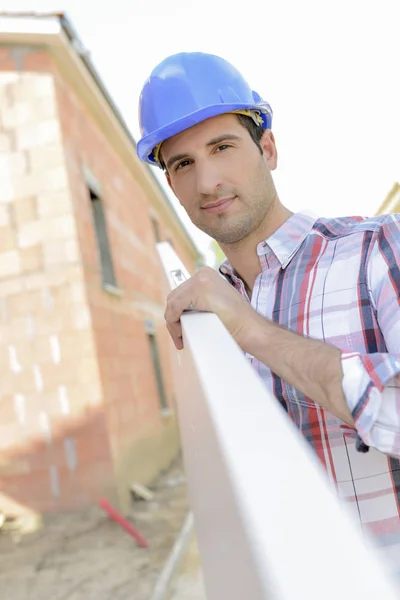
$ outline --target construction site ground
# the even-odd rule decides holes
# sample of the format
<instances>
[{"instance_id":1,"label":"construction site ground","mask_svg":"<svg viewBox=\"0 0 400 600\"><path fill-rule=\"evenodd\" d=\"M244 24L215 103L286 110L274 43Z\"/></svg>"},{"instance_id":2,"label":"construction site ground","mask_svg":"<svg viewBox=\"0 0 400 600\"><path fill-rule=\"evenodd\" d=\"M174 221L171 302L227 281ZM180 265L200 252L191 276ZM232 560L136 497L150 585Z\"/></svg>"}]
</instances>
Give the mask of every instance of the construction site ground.
<instances>
[{"instance_id":1,"label":"construction site ground","mask_svg":"<svg viewBox=\"0 0 400 600\"><path fill-rule=\"evenodd\" d=\"M185 551L178 569L168 587L165 600L206 600L206 595L201 567L197 542L195 533L193 532Z\"/></svg>"},{"instance_id":2,"label":"construction site ground","mask_svg":"<svg viewBox=\"0 0 400 600\"><path fill-rule=\"evenodd\" d=\"M0 532L0 598L14 600L149 600L157 578L175 542L188 512L187 487L180 459L150 487L155 497L150 501L134 501L130 515L126 515L149 543L149 549L139 548L136 541L114 522L97 506L79 512L47 516L35 532L25 533L26 525L22 522L5 523ZM198 560L195 542L193 540L173 584L174 591L171 599L191 598L190 591L182 591L182 585L200 589ZM200 600L201 595L192 595Z\"/></svg>"}]
</instances>

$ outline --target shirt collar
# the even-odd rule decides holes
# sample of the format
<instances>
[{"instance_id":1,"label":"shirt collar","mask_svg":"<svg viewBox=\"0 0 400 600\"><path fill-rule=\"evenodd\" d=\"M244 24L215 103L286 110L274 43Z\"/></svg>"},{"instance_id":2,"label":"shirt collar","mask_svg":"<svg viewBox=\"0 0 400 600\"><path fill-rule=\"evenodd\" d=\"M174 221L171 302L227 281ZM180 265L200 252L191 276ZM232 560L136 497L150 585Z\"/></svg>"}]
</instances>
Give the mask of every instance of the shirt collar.
<instances>
[{"instance_id":1,"label":"shirt collar","mask_svg":"<svg viewBox=\"0 0 400 600\"><path fill-rule=\"evenodd\" d=\"M319 217L310 211L304 210L294 214L277 229L272 235L257 245L257 253L259 257L272 251L281 264L282 268L286 268L292 258L296 253L303 242L312 229L315 223ZM230 264L227 260L219 266L220 272L225 275L237 275Z\"/></svg>"}]
</instances>

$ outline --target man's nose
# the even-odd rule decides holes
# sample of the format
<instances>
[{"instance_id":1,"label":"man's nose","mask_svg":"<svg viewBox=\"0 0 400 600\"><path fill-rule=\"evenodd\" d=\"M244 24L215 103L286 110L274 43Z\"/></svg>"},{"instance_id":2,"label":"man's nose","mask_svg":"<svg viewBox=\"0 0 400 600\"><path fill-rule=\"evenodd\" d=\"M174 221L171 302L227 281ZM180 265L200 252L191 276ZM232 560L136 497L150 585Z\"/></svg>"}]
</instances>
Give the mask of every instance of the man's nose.
<instances>
[{"instance_id":1,"label":"man's nose","mask_svg":"<svg viewBox=\"0 0 400 600\"><path fill-rule=\"evenodd\" d=\"M202 195L214 195L216 191L222 184L221 174L214 164L206 160L198 160L196 163L196 176L197 192Z\"/></svg>"}]
</instances>

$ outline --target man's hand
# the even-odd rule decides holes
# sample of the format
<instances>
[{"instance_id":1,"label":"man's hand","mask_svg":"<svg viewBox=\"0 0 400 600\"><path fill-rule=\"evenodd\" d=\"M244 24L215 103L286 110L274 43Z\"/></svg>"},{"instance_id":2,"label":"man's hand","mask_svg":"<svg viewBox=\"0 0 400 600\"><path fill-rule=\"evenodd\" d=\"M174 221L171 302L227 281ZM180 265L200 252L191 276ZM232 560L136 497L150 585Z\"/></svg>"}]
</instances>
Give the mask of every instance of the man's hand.
<instances>
[{"instance_id":1,"label":"man's hand","mask_svg":"<svg viewBox=\"0 0 400 600\"><path fill-rule=\"evenodd\" d=\"M180 318L184 311L194 309L198 311L211 312L216 314L241 348L245 351L246 340L249 336L249 331L256 323L260 317L247 301L236 289L227 282L214 270L208 267L203 267L196 274L173 290L168 296L165 317L167 327L177 349L183 349L182 333Z\"/></svg>"},{"instance_id":2,"label":"man's hand","mask_svg":"<svg viewBox=\"0 0 400 600\"><path fill-rule=\"evenodd\" d=\"M354 427L354 422L346 402L342 387L341 351L335 347L324 342L304 337L272 322L255 311L244 297L211 268L204 267L188 280L181 284L168 295L165 316L167 327L178 350L183 348L180 318L183 312L189 309L215 313L242 349L251 354L278 376L348 424Z\"/></svg>"}]
</instances>

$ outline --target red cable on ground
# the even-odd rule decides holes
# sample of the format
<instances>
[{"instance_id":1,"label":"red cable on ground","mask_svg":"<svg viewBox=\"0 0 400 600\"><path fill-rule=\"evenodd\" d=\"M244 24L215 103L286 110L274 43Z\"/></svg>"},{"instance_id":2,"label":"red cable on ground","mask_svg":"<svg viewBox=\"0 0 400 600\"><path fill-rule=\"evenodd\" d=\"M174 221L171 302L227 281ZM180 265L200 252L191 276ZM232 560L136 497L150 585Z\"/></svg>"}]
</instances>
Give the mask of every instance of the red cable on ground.
<instances>
[{"instance_id":1,"label":"red cable on ground","mask_svg":"<svg viewBox=\"0 0 400 600\"><path fill-rule=\"evenodd\" d=\"M145 538L134 528L132 524L123 517L109 502L106 498L100 498L98 502L99 506L108 514L110 518L116 522L124 529L133 537L134 537L140 546L144 548L148 548L149 544Z\"/></svg>"}]
</instances>

